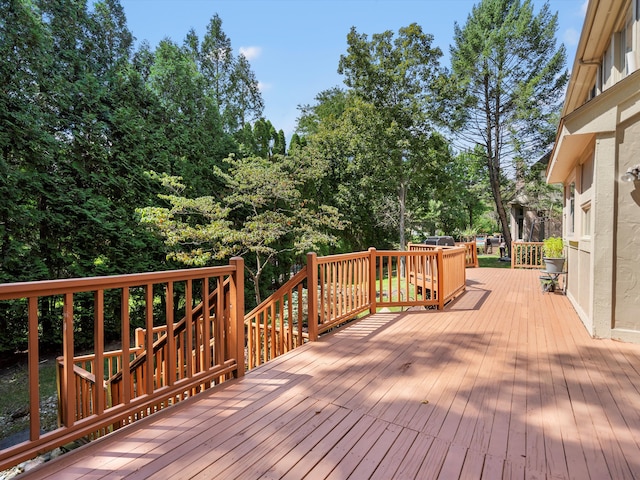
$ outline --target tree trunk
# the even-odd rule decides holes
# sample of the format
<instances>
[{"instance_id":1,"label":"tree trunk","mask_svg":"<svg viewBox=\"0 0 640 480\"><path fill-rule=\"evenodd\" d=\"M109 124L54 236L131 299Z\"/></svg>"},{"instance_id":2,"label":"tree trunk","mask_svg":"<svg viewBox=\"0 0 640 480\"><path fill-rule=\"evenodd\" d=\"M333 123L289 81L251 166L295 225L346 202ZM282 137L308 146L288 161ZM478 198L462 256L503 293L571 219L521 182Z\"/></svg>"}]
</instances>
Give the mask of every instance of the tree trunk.
<instances>
[{"instance_id":1,"label":"tree trunk","mask_svg":"<svg viewBox=\"0 0 640 480\"><path fill-rule=\"evenodd\" d=\"M500 191L500 183L499 176L495 177L490 167L490 182L493 196L501 226L503 237L507 247L507 251L510 252L511 248L511 235L509 227L508 220Z\"/></svg>"},{"instance_id":2,"label":"tree trunk","mask_svg":"<svg viewBox=\"0 0 640 480\"><path fill-rule=\"evenodd\" d=\"M500 114L501 108L499 91L501 90L498 85L495 100L494 111L492 111L490 98L492 98L489 75L485 75L484 82L486 125L486 134L487 144L486 146L487 164L491 189L501 226L502 233L507 247L508 252L511 248L511 237L507 218L500 189L500 151L502 139L500 135ZM487 64L484 69L488 69Z\"/></svg>"},{"instance_id":3,"label":"tree trunk","mask_svg":"<svg viewBox=\"0 0 640 480\"><path fill-rule=\"evenodd\" d=\"M406 225L406 206L407 186L405 181L401 181L399 187L398 193L399 209L399 233L400 251L406 251L406 231L405 233Z\"/></svg>"},{"instance_id":4,"label":"tree trunk","mask_svg":"<svg viewBox=\"0 0 640 480\"><path fill-rule=\"evenodd\" d=\"M251 272L251 277L253 281L254 285L254 295L255 293L256 306L261 304L261 298L259 284L261 273L252 274Z\"/></svg>"},{"instance_id":5,"label":"tree trunk","mask_svg":"<svg viewBox=\"0 0 640 480\"><path fill-rule=\"evenodd\" d=\"M406 226L406 207L407 185L406 181L401 181L400 183L398 195L399 203L399 229L400 251L406 251L406 234L405 230ZM405 256L400 258L399 273L400 278L405 278L406 262Z\"/></svg>"}]
</instances>

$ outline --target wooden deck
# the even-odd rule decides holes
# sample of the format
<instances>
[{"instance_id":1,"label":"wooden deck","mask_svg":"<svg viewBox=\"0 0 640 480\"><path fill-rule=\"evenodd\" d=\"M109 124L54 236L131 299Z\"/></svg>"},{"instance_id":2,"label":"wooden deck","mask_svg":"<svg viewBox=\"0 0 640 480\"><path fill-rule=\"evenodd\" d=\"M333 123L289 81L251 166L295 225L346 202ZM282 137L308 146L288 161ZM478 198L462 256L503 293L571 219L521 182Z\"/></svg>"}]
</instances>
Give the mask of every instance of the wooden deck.
<instances>
[{"instance_id":1,"label":"wooden deck","mask_svg":"<svg viewBox=\"0 0 640 480\"><path fill-rule=\"evenodd\" d=\"M470 269L467 292L445 311L379 313L250 371L243 379L225 384L48 463L20 477L24 480L36 478L217 479L229 478L442 479L544 479L640 479L640 346L590 338L564 295L541 293L537 271L496 269Z\"/></svg>"}]
</instances>

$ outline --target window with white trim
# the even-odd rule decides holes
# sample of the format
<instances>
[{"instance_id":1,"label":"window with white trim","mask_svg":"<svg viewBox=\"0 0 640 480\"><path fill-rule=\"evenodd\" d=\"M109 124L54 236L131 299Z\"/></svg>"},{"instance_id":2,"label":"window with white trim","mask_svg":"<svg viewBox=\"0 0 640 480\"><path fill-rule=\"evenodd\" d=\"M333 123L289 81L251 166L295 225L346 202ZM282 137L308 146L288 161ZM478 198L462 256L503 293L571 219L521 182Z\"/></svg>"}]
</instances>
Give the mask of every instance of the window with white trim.
<instances>
[{"instance_id":1,"label":"window with white trim","mask_svg":"<svg viewBox=\"0 0 640 480\"><path fill-rule=\"evenodd\" d=\"M581 206L582 214L582 222L581 220L582 228L582 237L590 237L592 232L591 211L591 200Z\"/></svg>"}]
</instances>

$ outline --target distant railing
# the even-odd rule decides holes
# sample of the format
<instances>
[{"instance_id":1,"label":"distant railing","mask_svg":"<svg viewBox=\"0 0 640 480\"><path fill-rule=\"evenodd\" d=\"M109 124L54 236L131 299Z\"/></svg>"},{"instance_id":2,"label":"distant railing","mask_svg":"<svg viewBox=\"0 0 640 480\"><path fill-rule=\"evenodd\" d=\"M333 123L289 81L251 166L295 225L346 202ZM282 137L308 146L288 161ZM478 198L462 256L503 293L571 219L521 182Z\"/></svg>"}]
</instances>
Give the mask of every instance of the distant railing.
<instances>
[{"instance_id":1,"label":"distant railing","mask_svg":"<svg viewBox=\"0 0 640 480\"><path fill-rule=\"evenodd\" d=\"M30 421L29 440L0 451L0 471L81 437L100 435L156 410L159 405L169 405L226 375L242 376L245 370L243 325L244 313L244 266L242 258L233 258L228 266L104 277L6 284L0 285L0 302L9 302L13 309L23 309L28 332L29 410ZM59 387L59 429L41 434L39 387L39 353L40 309L45 305L55 305L62 331L62 355L58 363ZM143 355L138 345L131 348L131 322L134 309L148 332L153 332L156 322L166 325L168 338L174 338L172 329L177 328L176 313L186 316L185 334L178 343L168 342L160 365L158 358L145 362L142 371L132 372L127 366ZM90 355L74 358L76 343L76 318L81 308L93 316L94 349ZM105 299L108 295L110 301L117 297L119 307L109 309L109 315L118 312L121 335L119 342L121 350L105 353ZM207 292L214 293L223 284L228 284L227 299L219 298L209 306ZM123 380L118 395L108 395L116 369ZM194 350L203 358L200 368L170 367L192 363ZM192 312L198 309L196 296L208 321L193 322ZM154 335L147 335L144 341L143 352L154 352ZM224 342L228 348L218 348Z\"/></svg>"},{"instance_id":2,"label":"distant railing","mask_svg":"<svg viewBox=\"0 0 640 480\"><path fill-rule=\"evenodd\" d=\"M544 242L512 242L511 247L511 268L544 268L542 247Z\"/></svg>"},{"instance_id":3,"label":"distant railing","mask_svg":"<svg viewBox=\"0 0 640 480\"><path fill-rule=\"evenodd\" d=\"M309 331L312 341L319 335L364 312L371 309L370 275L372 262L371 251L366 252L318 257L314 254L308 255L307 259L310 272L314 272L315 276L310 283L309 291L318 293L309 297L312 302L310 318L317 318L316 322L311 322Z\"/></svg>"},{"instance_id":4,"label":"distant railing","mask_svg":"<svg viewBox=\"0 0 640 480\"><path fill-rule=\"evenodd\" d=\"M456 246L464 246L466 250L465 257L465 263L466 267L477 268L479 267L478 255L476 241L472 241L470 242L456 242Z\"/></svg>"},{"instance_id":5,"label":"distant railing","mask_svg":"<svg viewBox=\"0 0 640 480\"><path fill-rule=\"evenodd\" d=\"M454 247L443 248L426 246L412 251L378 251L373 248L366 252L319 257L312 253L308 254L306 267L294 276L283 286L245 317L245 326L247 333L247 368L253 368L309 341L316 341L320 335L367 312L374 312L383 307L400 307L423 306L441 309L451 300L464 291L466 278L465 267L467 255L466 248Z\"/></svg>"},{"instance_id":6,"label":"distant railing","mask_svg":"<svg viewBox=\"0 0 640 480\"><path fill-rule=\"evenodd\" d=\"M465 266L469 268L476 268L479 266L477 250L477 246L475 240L470 242L457 242L454 244L458 247L465 247ZM409 251L432 251L441 248L446 250L453 247L447 246L439 246L423 244L409 243L408 248Z\"/></svg>"}]
</instances>

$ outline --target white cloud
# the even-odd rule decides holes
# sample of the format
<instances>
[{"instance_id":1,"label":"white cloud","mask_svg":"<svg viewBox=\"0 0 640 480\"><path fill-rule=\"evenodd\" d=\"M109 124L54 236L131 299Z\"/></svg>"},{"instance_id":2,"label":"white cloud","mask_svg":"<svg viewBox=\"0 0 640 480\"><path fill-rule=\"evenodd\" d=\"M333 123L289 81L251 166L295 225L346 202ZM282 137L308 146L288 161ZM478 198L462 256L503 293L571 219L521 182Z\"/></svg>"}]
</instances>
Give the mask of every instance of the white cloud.
<instances>
[{"instance_id":1,"label":"white cloud","mask_svg":"<svg viewBox=\"0 0 640 480\"><path fill-rule=\"evenodd\" d=\"M268 83L260 82L259 80L258 84L258 88L260 92L264 92L270 90L272 87L272 85Z\"/></svg>"},{"instance_id":2,"label":"white cloud","mask_svg":"<svg viewBox=\"0 0 640 480\"><path fill-rule=\"evenodd\" d=\"M573 28L569 28L564 32L563 39L565 45L568 46L575 46L578 44L579 38L580 35L578 31Z\"/></svg>"},{"instance_id":3,"label":"white cloud","mask_svg":"<svg viewBox=\"0 0 640 480\"><path fill-rule=\"evenodd\" d=\"M253 46L249 46L251 47L240 47L239 49L239 53L243 55L246 59L250 61L259 57L262 51L262 47Z\"/></svg>"}]
</instances>

